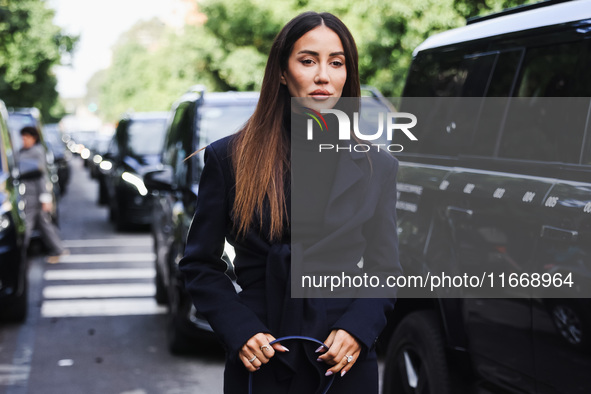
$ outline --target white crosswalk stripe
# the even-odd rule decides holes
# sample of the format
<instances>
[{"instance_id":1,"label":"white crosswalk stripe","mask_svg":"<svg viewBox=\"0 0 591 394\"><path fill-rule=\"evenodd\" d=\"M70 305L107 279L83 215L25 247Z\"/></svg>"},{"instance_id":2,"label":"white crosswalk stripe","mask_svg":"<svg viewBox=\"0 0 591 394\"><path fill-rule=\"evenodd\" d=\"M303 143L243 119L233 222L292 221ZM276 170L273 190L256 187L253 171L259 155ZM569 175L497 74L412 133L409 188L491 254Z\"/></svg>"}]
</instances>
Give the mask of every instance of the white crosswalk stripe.
<instances>
[{"instance_id":1,"label":"white crosswalk stripe","mask_svg":"<svg viewBox=\"0 0 591 394\"><path fill-rule=\"evenodd\" d=\"M116 262L142 262L153 261L156 256L152 253L108 253L104 254L72 254L60 257L60 263L93 263Z\"/></svg>"},{"instance_id":2,"label":"white crosswalk stripe","mask_svg":"<svg viewBox=\"0 0 591 394\"><path fill-rule=\"evenodd\" d=\"M67 240L63 241L63 246L67 248L82 247L133 247L138 246L143 247L152 246L152 241L148 238L139 238L135 237L131 238L121 237L116 238L96 239L74 240Z\"/></svg>"},{"instance_id":3,"label":"white crosswalk stripe","mask_svg":"<svg viewBox=\"0 0 591 394\"><path fill-rule=\"evenodd\" d=\"M30 366L26 365L20 365L0 364L0 386L16 385L20 383L26 382L29 376L30 370Z\"/></svg>"},{"instance_id":4,"label":"white crosswalk stripe","mask_svg":"<svg viewBox=\"0 0 591 394\"><path fill-rule=\"evenodd\" d=\"M119 299L97 300L67 300L45 301L42 306L41 311L43 317L64 317L87 316L110 316L160 314L166 312L166 307L158 306L153 298L135 298L133 299Z\"/></svg>"},{"instance_id":5,"label":"white crosswalk stripe","mask_svg":"<svg viewBox=\"0 0 591 394\"><path fill-rule=\"evenodd\" d=\"M153 261L156 255L145 252L152 249L152 241L148 236L82 240L64 240L64 245L71 249L71 254L62 257L57 265L47 265L43 276L45 280L43 292L43 301L41 309L41 316L46 318L63 317L142 315L166 313L166 308L157 304L154 298L155 293ZM113 253L114 249L122 249L125 253ZM118 263L116 268L111 269L112 263ZM0 383L2 379L2 372L0 368ZM99 253L89 253L98 249Z\"/></svg>"},{"instance_id":6,"label":"white crosswalk stripe","mask_svg":"<svg viewBox=\"0 0 591 394\"><path fill-rule=\"evenodd\" d=\"M46 271L44 274L44 279L49 281L68 280L91 280L114 279L147 279L154 278L156 274L155 270L151 268L145 268L141 269L84 269L86 270L79 269L63 270L65 269Z\"/></svg>"}]
</instances>

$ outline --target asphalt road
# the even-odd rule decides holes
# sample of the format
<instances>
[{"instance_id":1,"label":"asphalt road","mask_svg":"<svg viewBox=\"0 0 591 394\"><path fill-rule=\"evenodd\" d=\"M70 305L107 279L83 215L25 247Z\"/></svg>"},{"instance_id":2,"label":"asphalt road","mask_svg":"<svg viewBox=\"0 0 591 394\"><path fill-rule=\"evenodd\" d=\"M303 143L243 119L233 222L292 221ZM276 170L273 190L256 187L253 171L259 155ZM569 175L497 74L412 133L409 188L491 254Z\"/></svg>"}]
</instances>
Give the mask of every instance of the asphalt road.
<instances>
[{"instance_id":1,"label":"asphalt road","mask_svg":"<svg viewBox=\"0 0 591 394\"><path fill-rule=\"evenodd\" d=\"M71 254L55 265L47 264L41 255L30 258L30 305L28 318L23 325L0 325L0 393L15 394L69 394L94 393L141 394L156 393L177 394L222 392L223 350L214 344L204 344L202 353L191 357L172 356L167 351L165 334L166 308L157 305L153 297L155 293L152 240L148 229L118 233L108 221L108 210L96 204L98 189L96 182L91 180L80 159L74 159L72 163L72 176L68 191L60 203L60 222L62 237Z\"/></svg>"}]
</instances>

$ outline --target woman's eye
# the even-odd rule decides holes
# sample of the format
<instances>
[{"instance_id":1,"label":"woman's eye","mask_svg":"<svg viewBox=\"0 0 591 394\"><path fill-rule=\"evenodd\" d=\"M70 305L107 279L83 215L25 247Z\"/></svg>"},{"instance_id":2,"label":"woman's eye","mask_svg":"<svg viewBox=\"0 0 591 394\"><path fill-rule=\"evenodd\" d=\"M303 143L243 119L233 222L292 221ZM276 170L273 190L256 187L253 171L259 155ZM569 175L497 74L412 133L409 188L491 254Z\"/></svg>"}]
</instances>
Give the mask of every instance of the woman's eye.
<instances>
[{"instance_id":1,"label":"woman's eye","mask_svg":"<svg viewBox=\"0 0 591 394\"><path fill-rule=\"evenodd\" d=\"M332 65L338 67L340 67L344 65L344 63L339 60L334 60L336 61L331 62Z\"/></svg>"},{"instance_id":2,"label":"woman's eye","mask_svg":"<svg viewBox=\"0 0 591 394\"><path fill-rule=\"evenodd\" d=\"M300 61L302 64L307 65L313 64L313 61L310 59L304 59Z\"/></svg>"}]
</instances>

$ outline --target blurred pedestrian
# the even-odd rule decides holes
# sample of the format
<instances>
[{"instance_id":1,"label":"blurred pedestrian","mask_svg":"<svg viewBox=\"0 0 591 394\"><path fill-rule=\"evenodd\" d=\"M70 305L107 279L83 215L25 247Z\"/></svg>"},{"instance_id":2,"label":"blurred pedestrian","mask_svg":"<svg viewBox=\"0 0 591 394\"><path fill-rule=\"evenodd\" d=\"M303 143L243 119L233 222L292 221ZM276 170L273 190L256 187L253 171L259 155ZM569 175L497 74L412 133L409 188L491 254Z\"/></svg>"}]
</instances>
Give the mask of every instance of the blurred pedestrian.
<instances>
[{"instance_id":1,"label":"blurred pedestrian","mask_svg":"<svg viewBox=\"0 0 591 394\"><path fill-rule=\"evenodd\" d=\"M310 191L304 210L294 215L291 183L305 178L290 177L290 149L303 137L291 130L291 113L291 98L302 97L318 108L331 108L343 97L360 98L357 48L347 27L331 13L306 12L291 20L275 38L268 60L257 107L252 117L238 133L212 143L205 150L205 166L201 176L196 212L188 235L184 258L180 262L187 289L198 311L206 317L227 350L224 389L225 394L248 393L249 372L252 376L254 394L315 393L332 376L337 375L329 392L341 394L376 394L378 390L378 370L374 344L395 304L393 298L291 298L291 264L301 256L315 262L327 255L325 246L330 244L331 256L337 255L343 272L359 271L357 264L361 255L365 269L387 265L399 274L395 213L397 161L385 152L362 153L349 151L335 156L308 155L317 164L314 169L329 186L325 189ZM225 273L227 266L222 257L225 238L235 249L234 265L237 280L243 291L238 294ZM276 338L289 335L309 336L324 342L330 350L309 348L297 342L269 344ZM292 244L293 223L300 225L302 243ZM330 189L333 180L345 181L347 188L337 182Z\"/></svg>"},{"instance_id":2,"label":"blurred pedestrian","mask_svg":"<svg viewBox=\"0 0 591 394\"><path fill-rule=\"evenodd\" d=\"M37 127L27 126L19 131L23 142L19 157L19 161L21 168L21 179L25 187L25 196L26 244L30 242L32 232L36 229L40 232L43 242L49 251L47 261L51 263L58 263L61 255L69 253L63 246L57 229L52 220L51 213L53 209L53 198L48 186L47 174L46 155L44 148L39 143L40 136Z\"/></svg>"}]
</instances>

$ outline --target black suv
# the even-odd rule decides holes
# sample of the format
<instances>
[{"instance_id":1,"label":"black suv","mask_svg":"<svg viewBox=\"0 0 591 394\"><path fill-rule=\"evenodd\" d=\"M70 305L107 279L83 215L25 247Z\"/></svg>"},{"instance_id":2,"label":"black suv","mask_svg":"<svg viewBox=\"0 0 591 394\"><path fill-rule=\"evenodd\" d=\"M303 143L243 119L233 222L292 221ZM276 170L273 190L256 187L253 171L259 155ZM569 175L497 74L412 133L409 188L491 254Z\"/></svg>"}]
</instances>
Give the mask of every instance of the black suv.
<instances>
[{"instance_id":1,"label":"black suv","mask_svg":"<svg viewBox=\"0 0 591 394\"><path fill-rule=\"evenodd\" d=\"M156 258L156 298L158 303L169 303L169 323L167 331L169 350L173 353L183 353L194 350L196 342L199 338L211 336L212 331L207 321L197 314L189 296L184 289L184 280L178 269L178 263L184 252L187 233L194 213L199 181L204 163L203 151L187 159L192 153L214 141L236 132L251 116L258 100L258 93L242 92L206 93L203 87L195 86L173 105L171 122L166 135L162 157L163 170L147 174L145 181L148 188L154 191L154 216L152 228ZM226 257L230 268L234 249L226 243ZM231 268L228 275L232 275Z\"/></svg>"},{"instance_id":2,"label":"black suv","mask_svg":"<svg viewBox=\"0 0 591 394\"><path fill-rule=\"evenodd\" d=\"M25 228L23 206L23 201L19 192L18 171L11 139L6 122L8 115L4 103L0 100L0 320L9 321L22 321L26 318L27 310L27 262L25 254L24 240Z\"/></svg>"},{"instance_id":3,"label":"black suv","mask_svg":"<svg viewBox=\"0 0 591 394\"><path fill-rule=\"evenodd\" d=\"M118 230L124 229L131 225L150 225L152 218L152 201L143 182L143 175L160 163L160 153L166 129L168 113L160 112L126 114L118 123L115 133L107 152L104 156L111 164L105 172L104 183L107 194L107 198L110 209L109 217L115 224Z\"/></svg>"},{"instance_id":4,"label":"black suv","mask_svg":"<svg viewBox=\"0 0 591 394\"><path fill-rule=\"evenodd\" d=\"M70 178L70 161L73 154L67 149L62 137L62 133L58 124L47 124L43 126L42 133L46 143L54 158L55 165L57 169L58 183L60 189L60 193L62 196L66 193L66 189Z\"/></svg>"},{"instance_id":5,"label":"black suv","mask_svg":"<svg viewBox=\"0 0 591 394\"><path fill-rule=\"evenodd\" d=\"M384 393L591 393L591 304L587 290L591 288L591 45L591 2L585 1L542 3L471 21L467 26L432 36L415 50L399 110L416 114L418 125L413 131L419 141L404 143L404 151L395 155L400 161L397 205L400 257L406 274L459 274L485 271L498 281L493 297L474 296L467 287L451 289L449 294L432 298L406 298L402 287L389 330L382 339L389 339L384 378ZM552 278L570 273L574 285L562 294L531 280L535 272ZM501 287L500 275L506 275L505 287ZM518 280L510 284L509 275Z\"/></svg>"}]
</instances>

